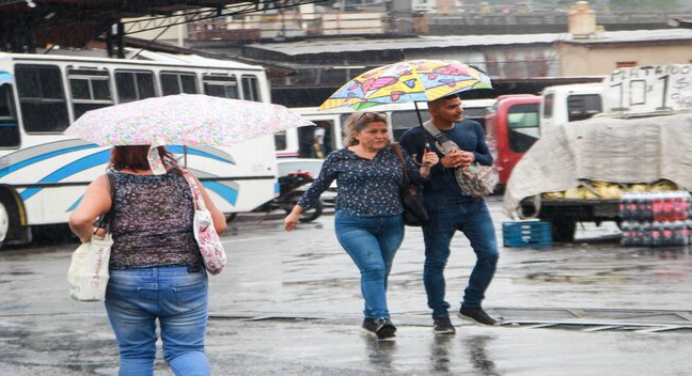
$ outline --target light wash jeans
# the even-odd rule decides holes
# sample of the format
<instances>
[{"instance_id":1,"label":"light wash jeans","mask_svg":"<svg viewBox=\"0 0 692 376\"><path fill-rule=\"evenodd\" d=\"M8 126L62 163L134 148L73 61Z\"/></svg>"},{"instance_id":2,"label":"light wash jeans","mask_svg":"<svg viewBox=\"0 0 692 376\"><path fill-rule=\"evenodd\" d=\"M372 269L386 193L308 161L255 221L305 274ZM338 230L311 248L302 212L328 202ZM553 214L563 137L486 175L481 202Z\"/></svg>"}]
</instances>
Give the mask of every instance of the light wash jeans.
<instances>
[{"instance_id":1,"label":"light wash jeans","mask_svg":"<svg viewBox=\"0 0 692 376\"><path fill-rule=\"evenodd\" d=\"M456 231L461 231L469 239L472 248L476 255L476 262L469 279L469 283L463 298L462 306L466 308L473 308L480 307L486 290L493 278L499 257L493 222L484 200L477 200L470 197L462 202L448 202L441 200L431 201L424 201L430 217L430 222L423 227L425 246L424 283L428 299L428 306L433 310L432 314L433 318L448 316L449 303L445 301L446 284L443 273L449 257L451 241Z\"/></svg>"},{"instance_id":2,"label":"light wash jeans","mask_svg":"<svg viewBox=\"0 0 692 376\"><path fill-rule=\"evenodd\" d=\"M208 317L207 307L208 293L207 275L203 268L193 273L184 268L166 268L111 270L105 304L109 319L118 343L120 356L120 365L119 376L150 376L154 374L153 368L156 355L156 321L159 321L164 358L176 376L205 376L211 374L208 360L204 351L204 340Z\"/></svg>"},{"instance_id":3,"label":"light wash jeans","mask_svg":"<svg viewBox=\"0 0 692 376\"><path fill-rule=\"evenodd\" d=\"M390 317L387 305L386 291L387 287L387 280L390 273L394 257L404 238L404 225L402 216L359 217L350 215L342 210L338 210L335 215L335 228L338 241L350 256L361 272L361 291L365 301L364 318L376 319Z\"/></svg>"}]
</instances>

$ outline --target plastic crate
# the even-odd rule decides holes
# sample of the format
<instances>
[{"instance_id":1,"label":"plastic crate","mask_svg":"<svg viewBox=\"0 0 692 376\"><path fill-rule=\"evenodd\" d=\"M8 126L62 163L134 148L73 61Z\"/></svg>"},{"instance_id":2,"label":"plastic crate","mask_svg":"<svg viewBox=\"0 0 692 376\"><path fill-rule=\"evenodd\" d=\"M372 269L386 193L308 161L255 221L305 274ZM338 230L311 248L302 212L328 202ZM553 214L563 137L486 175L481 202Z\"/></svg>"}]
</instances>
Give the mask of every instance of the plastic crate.
<instances>
[{"instance_id":1,"label":"plastic crate","mask_svg":"<svg viewBox=\"0 0 692 376\"><path fill-rule=\"evenodd\" d=\"M550 223L538 221L532 221L528 222L505 222L502 224L503 238L503 247L529 248L544 248L552 246L552 232Z\"/></svg>"}]
</instances>

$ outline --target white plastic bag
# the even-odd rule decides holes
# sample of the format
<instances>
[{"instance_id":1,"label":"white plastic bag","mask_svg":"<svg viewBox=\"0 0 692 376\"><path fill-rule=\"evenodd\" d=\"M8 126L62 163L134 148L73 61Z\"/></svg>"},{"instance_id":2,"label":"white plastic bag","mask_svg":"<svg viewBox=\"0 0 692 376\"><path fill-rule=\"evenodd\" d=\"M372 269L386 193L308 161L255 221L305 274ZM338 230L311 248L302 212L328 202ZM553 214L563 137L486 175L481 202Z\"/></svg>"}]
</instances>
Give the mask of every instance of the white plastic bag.
<instances>
[{"instance_id":1,"label":"white plastic bag","mask_svg":"<svg viewBox=\"0 0 692 376\"><path fill-rule=\"evenodd\" d=\"M107 233L106 238L94 235L89 243L84 243L75 250L72 255L72 260L68 271L67 278L70 288L70 294L73 299L80 301L99 301L104 300L109 279L109 266L110 252L113 241L111 235Z\"/></svg>"}]
</instances>

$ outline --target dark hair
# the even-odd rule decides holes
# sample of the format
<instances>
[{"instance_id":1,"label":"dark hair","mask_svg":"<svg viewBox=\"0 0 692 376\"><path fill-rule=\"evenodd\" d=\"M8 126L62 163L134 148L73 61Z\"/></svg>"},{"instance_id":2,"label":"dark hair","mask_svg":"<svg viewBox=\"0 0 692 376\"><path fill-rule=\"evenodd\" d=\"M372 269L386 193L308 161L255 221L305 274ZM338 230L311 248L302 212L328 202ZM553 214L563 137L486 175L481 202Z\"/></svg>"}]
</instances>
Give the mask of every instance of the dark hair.
<instances>
[{"instance_id":1,"label":"dark hair","mask_svg":"<svg viewBox=\"0 0 692 376\"><path fill-rule=\"evenodd\" d=\"M385 114L376 112L355 112L346 119L346 123L344 131L345 136L343 142L345 146L351 146L356 145L360 142L355 137L355 133L360 132L367 127L370 123L381 122L387 123L387 118Z\"/></svg>"},{"instance_id":2,"label":"dark hair","mask_svg":"<svg viewBox=\"0 0 692 376\"><path fill-rule=\"evenodd\" d=\"M436 107L440 105L440 103L445 102L448 100L454 99L456 98L460 98L459 94L455 93L456 94L452 94L438 98L432 101L429 101L427 105Z\"/></svg>"},{"instance_id":3,"label":"dark hair","mask_svg":"<svg viewBox=\"0 0 692 376\"><path fill-rule=\"evenodd\" d=\"M111 158L109 168L119 171L124 169L141 170L149 170L150 166L147 159L147 155L151 145L129 145L127 146L114 146L111 153ZM178 173L182 173L179 166L172 153L167 150L164 146L157 147L159 156L163 162L165 169L174 171Z\"/></svg>"}]
</instances>

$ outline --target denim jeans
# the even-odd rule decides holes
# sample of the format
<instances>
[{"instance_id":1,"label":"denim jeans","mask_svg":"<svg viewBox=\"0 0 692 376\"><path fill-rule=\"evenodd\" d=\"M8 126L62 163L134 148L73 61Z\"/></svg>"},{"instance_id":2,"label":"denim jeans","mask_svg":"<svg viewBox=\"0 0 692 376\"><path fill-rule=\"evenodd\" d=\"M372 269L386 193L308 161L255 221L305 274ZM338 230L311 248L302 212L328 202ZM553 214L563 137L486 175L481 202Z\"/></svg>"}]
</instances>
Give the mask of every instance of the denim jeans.
<instances>
[{"instance_id":1,"label":"denim jeans","mask_svg":"<svg viewBox=\"0 0 692 376\"><path fill-rule=\"evenodd\" d=\"M208 317L207 307L208 289L207 276L203 268L191 273L187 268L166 268L111 270L105 304L109 319L118 343L120 356L120 368L119 375L153 376L153 368L156 355L156 321L159 321L164 358L176 375L210 375L209 363L204 351L204 340Z\"/></svg>"},{"instance_id":2,"label":"denim jeans","mask_svg":"<svg viewBox=\"0 0 692 376\"><path fill-rule=\"evenodd\" d=\"M461 231L469 239L472 248L476 255L476 262L469 279L468 286L463 297L462 306L466 308L480 307L486 290L490 283L495 272L499 256L493 222L484 200L476 200L469 197L461 202L447 202L440 200L425 202L431 221L423 227L425 247L424 283L428 299L428 305L433 311L433 318L448 316L449 303L445 301L445 287L444 270L450 254L450 243L456 231Z\"/></svg>"},{"instance_id":3,"label":"denim jeans","mask_svg":"<svg viewBox=\"0 0 692 376\"><path fill-rule=\"evenodd\" d=\"M402 216L359 217L351 215L342 210L338 210L335 215L335 227L338 240L360 270L361 276L361 291L365 301L365 307L363 313L365 318L377 319L390 316L388 309L386 296L387 280L391 270L394 257L403 240L404 234L404 226Z\"/></svg>"}]
</instances>

